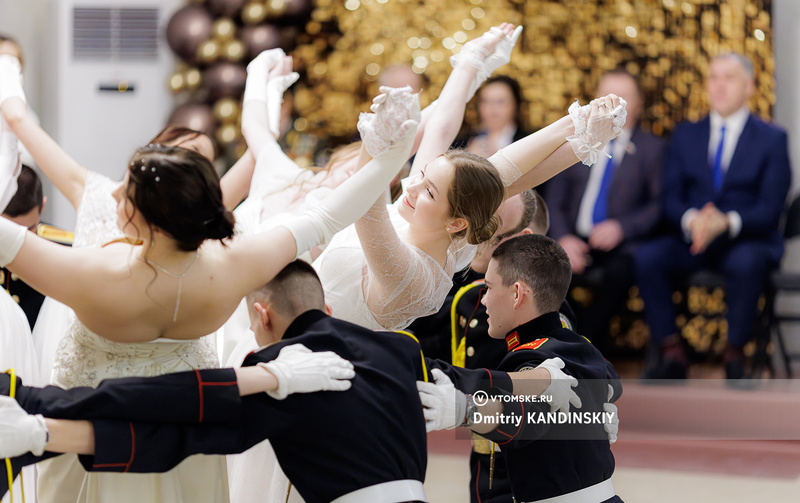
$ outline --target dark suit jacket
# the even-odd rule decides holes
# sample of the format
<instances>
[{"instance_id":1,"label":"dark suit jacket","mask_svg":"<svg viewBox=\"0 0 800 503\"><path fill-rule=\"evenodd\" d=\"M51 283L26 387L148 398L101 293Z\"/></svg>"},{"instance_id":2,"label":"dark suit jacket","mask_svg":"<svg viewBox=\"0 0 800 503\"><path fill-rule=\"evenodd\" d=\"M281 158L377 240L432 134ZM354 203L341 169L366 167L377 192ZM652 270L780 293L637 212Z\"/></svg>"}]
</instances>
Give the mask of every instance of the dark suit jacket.
<instances>
[{"instance_id":1,"label":"dark suit jacket","mask_svg":"<svg viewBox=\"0 0 800 503\"><path fill-rule=\"evenodd\" d=\"M785 131L750 114L737 144L729 167L719 192L714 190L712 170L709 164L708 148L710 135L710 121L708 117L697 123L683 123L675 130L665 170L662 190L664 211L668 222L680 232L680 219L689 208L700 208L711 200L722 212L737 211L742 218L742 229L737 239L766 241L770 244L777 260L782 253L783 243L778 230L780 218L791 180L791 169L788 156L788 140Z\"/></svg>"},{"instance_id":2,"label":"dark suit jacket","mask_svg":"<svg viewBox=\"0 0 800 503\"><path fill-rule=\"evenodd\" d=\"M619 221L625 234L624 246L648 236L653 232L660 219L659 196L663 164L666 153L667 142L663 139L646 132L637 126L632 133L630 146L615 171L611 182L608 206L608 217ZM591 167L578 162L548 182L544 194L550 213L550 236L557 240L567 234L577 234L575 228L582 199L588 183Z\"/></svg>"}]
</instances>

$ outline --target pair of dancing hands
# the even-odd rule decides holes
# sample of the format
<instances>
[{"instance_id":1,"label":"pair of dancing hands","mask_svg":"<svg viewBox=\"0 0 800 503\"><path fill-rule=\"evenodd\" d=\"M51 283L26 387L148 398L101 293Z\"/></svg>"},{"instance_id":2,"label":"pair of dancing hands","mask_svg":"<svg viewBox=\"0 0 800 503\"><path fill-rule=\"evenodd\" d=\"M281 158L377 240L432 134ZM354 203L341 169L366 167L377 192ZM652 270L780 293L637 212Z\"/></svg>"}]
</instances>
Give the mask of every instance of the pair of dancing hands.
<instances>
[{"instance_id":1,"label":"pair of dancing hands","mask_svg":"<svg viewBox=\"0 0 800 503\"><path fill-rule=\"evenodd\" d=\"M451 429L463 425L467 420L467 400L473 400L455 387L447 375L438 369L433 369L431 373L434 379L434 383L417 381L417 386L422 404L427 432L445 429ZM563 372L564 364L563 359L555 357L544 361L535 369L545 369L550 375L550 383L542 394L551 398L549 403L551 412L569 412L571 406L577 409L582 407L582 401L572 388L578 387L578 380ZM612 414L613 421L603 425L610 444L616 442L619 425L618 408L610 402L615 392L609 383L607 401L603 406L604 411Z\"/></svg>"}]
</instances>

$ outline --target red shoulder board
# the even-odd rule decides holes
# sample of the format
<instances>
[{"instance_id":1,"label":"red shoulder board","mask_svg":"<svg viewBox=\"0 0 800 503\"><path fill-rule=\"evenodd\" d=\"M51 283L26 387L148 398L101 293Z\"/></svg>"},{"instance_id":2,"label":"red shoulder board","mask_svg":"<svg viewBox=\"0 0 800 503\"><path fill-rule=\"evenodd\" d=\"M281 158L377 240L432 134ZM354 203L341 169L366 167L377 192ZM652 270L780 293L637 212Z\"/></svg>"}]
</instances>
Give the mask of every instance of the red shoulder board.
<instances>
[{"instance_id":1,"label":"red shoulder board","mask_svg":"<svg viewBox=\"0 0 800 503\"><path fill-rule=\"evenodd\" d=\"M528 349L533 350L537 349L550 339L548 338L540 338L528 343L518 346L511 351L516 351L524 349Z\"/></svg>"}]
</instances>

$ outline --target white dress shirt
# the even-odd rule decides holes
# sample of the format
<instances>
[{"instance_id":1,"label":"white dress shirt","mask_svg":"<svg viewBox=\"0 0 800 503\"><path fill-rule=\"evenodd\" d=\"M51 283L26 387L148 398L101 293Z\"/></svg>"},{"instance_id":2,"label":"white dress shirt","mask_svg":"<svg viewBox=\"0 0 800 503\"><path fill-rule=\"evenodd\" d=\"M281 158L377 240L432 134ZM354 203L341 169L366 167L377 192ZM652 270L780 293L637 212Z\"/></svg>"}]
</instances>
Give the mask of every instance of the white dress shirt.
<instances>
[{"instance_id":1,"label":"white dress shirt","mask_svg":"<svg viewBox=\"0 0 800 503\"><path fill-rule=\"evenodd\" d=\"M576 230L577 234L583 237L589 237L594 226L593 217L594 208L596 203L603 177L609 160L607 156L600 156L597 162L591 166L590 171L589 179L581 201L576 223ZM615 168L618 168L625 154L628 150L633 129L630 129L624 129L614 141L614 152L608 152L609 144L605 145L604 152L611 153Z\"/></svg>"}]
</instances>

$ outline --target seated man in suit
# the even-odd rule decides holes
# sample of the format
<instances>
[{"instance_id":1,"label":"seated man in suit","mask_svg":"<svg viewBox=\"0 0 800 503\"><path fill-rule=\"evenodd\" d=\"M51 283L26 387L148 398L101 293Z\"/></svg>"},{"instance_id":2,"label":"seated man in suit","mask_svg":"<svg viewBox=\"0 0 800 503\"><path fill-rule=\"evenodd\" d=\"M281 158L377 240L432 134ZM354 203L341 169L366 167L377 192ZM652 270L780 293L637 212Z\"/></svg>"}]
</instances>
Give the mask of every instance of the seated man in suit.
<instances>
[{"instance_id":1,"label":"seated man in suit","mask_svg":"<svg viewBox=\"0 0 800 503\"><path fill-rule=\"evenodd\" d=\"M642 96L637 79L624 70L618 69L603 74L598 85L598 93L615 93L627 101L628 116L622 133L605 147L610 158L603 157L591 167L580 163L561 173L547 183L544 195L551 212L551 227L549 235L563 246L569 257L573 273L572 286L589 286L593 293L589 302L572 299L571 304L576 312L580 331L604 352L610 348L609 324L612 317L623 305L634 282L632 253L641 241L652 234L660 218L658 195L666 142L642 129L638 122L642 109Z\"/></svg>"},{"instance_id":2,"label":"seated man in suit","mask_svg":"<svg viewBox=\"0 0 800 503\"><path fill-rule=\"evenodd\" d=\"M757 318L757 304L770 270L778 264L783 251L779 222L791 179L786 132L750 114L746 101L755 93L753 65L743 55L728 52L711 59L706 85L711 106L710 115L696 123L683 123L676 128L665 168L662 188L663 210L672 231L669 235L657 238L639 248L635 256L637 281L645 306L645 317L651 332L651 351L659 356L657 361L645 369L645 378L686 378L687 359L682 340L677 334L672 296L678 280L699 268L711 268L724 274L727 309L728 343L724 358L727 378L742 378L745 373L743 348L750 338Z\"/></svg>"}]
</instances>

